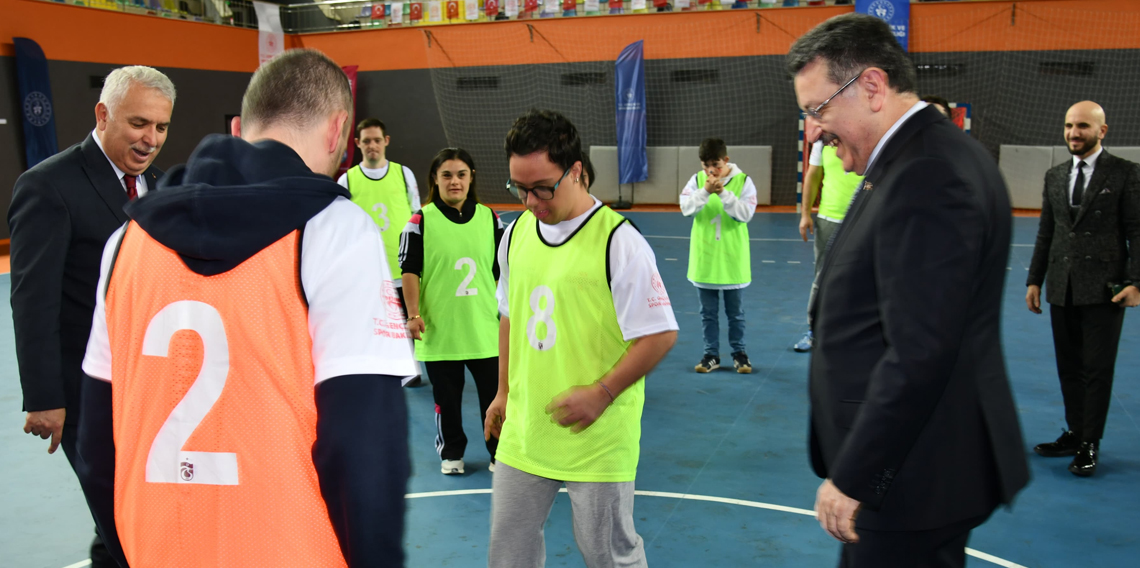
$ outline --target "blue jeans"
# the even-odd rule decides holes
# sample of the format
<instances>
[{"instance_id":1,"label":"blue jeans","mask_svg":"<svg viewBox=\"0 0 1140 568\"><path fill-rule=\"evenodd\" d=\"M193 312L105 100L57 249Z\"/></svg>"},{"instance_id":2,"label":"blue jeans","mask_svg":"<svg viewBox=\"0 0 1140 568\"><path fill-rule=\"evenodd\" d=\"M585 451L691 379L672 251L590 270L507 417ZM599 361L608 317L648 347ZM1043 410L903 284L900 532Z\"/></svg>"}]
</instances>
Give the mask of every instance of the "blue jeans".
<instances>
[{"instance_id":1,"label":"blue jeans","mask_svg":"<svg viewBox=\"0 0 1140 568\"><path fill-rule=\"evenodd\" d=\"M705 354L719 356L719 296L723 292L725 312L728 320L729 332L729 342L733 353L745 352L744 333L745 329L744 312L741 300L743 289L732 289L722 290L698 288L701 310L705 350Z\"/></svg>"}]
</instances>

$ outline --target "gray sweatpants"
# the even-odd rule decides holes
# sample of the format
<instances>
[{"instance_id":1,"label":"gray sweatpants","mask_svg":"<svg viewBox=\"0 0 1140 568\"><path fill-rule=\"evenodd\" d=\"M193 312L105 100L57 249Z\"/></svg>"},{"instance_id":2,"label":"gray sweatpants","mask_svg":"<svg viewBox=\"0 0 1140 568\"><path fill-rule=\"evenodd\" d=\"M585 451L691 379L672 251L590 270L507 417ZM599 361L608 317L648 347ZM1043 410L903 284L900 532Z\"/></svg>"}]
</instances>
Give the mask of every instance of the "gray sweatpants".
<instances>
[{"instance_id":1,"label":"gray sweatpants","mask_svg":"<svg viewBox=\"0 0 1140 568\"><path fill-rule=\"evenodd\" d=\"M554 500L564 482L528 474L499 461L493 476L491 527L488 564L490 568L543 568L546 557L543 528L552 508ZM571 500L575 540L588 568L648 568L641 537L636 533L633 520L634 482L609 483L565 482Z\"/></svg>"}]
</instances>

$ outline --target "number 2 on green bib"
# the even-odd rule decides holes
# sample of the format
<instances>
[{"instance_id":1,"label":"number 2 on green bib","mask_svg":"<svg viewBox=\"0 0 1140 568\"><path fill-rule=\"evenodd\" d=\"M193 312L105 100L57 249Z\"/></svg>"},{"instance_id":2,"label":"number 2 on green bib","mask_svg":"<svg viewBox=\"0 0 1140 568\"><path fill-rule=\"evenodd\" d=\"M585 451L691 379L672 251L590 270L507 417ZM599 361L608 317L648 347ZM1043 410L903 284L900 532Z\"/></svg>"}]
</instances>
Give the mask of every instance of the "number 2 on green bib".
<instances>
[{"instance_id":1,"label":"number 2 on green bib","mask_svg":"<svg viewBox=\"0 0 1140 568\"><path fill-rule=\"evenodd\" d=\"M531 293L529 302L533 315L527 320L527 335L530 345L537 350L542 351L550 350L554 346L557 336L557 328L552 318L554 311L555 300L553 292L550 288L544 285L539 285ZM538 326L541 322L546 330L541 340L538 336Z\"/></svg>"},{"instance_id":2,"label":"number 2 on green bib","mask_svg":"<svg viewBox=\"0 0 1140 568\"><path fill-rule=\"evenodd\" d=\"M456 291L455 295L459 297L468 296L473 296L478 294L478 288L468 288L468 286L474 278L476 274L477 266L475 262L472 258L465 257L459 259L454 266L455 270L461 270L466 266L469 270L466 276L459 285Z\"/></svg>"}]
</instances>

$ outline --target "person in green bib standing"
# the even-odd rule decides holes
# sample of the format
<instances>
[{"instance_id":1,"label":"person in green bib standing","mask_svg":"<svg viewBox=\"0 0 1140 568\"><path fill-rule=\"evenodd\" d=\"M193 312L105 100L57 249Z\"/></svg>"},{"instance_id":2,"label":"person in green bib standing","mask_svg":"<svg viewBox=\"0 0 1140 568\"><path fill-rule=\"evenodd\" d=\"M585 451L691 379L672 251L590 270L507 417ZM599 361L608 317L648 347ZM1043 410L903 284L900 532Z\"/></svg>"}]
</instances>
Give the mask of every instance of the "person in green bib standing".
<instances>
[{"instance_id":1,"label":"person in green bib standing","mask_svg":"<svg viewBox=\"0 0 1140 568\"><path fill-rule=\"evenodd\" d=\"M703 169L689 179L680 196L680 208L684 216L693 217L687 277L698 290L701 307L705 353L694 369L699 373L707 373L720 367L719 340L719 302L722 294L729 330L728 336L735 370L739 373L751 373L752 365L746 353L744 337L745 325L742 292L751 282L750 247L748 224L756 212L757 194L753 181L730 160L725 143L716 137L702 140L698 154Z\"/></svg>"},{"instance_id":2,"label":"person in green bib standing","mask_svg":"<svg viewBox=\"0 0 1140 568\"><path fill-rule=\"evenodd\" d=\"M406 317L408 313L403 291L399 259L400 235L413 213L421 208L419 192L413 172L406 166L390 161L386 158L386 151L391 139L383 122L376 118L367 118L357 123L355 142L362 155L362 161L339 177L338 184L348 189L351 195L351 200L367 212L380 229L389 268L393 278L392 283L401 302L401 309ZM421 386L421 379L417 376L407 381L405 386Z\"/></svg>"},{"instance_id":3,"label":"person in green bib standing","mask_svg":"<svg viewBox=\"0 0 1140 568\"><path fill-rule=\"evenodd\" d=\"M449 475L463 474L467 438L462 427L461 403L465 380L465 368L470 371L475 383L480 407L480 425L485 421L487 409L498 391L498 313L494 290L500 272L495 253L503 232L501 221L491 209L477 202L474 161L468 152L459 148L448 148L439 152L432 161L428 174L429 204L411 216L402 234L399 260L402 272L404 298L409 313L408 328L415 341L416 359L424 362L433 391L437 425L436 448L442 462L442 473ZM497 439L485 441L493 472Z\"/></svg>"},{"instance_id":4,"label":"person in green bib standing","mask_svg":"<svg viewBox=\"0 0 1140 568\"><path fill-rule=\"evenodd\" d=\"M835 147L816 140L812 146L805 175L803 202L799 232L806 243L809 233L814 233L814 266L816 275L822 265L828 242L842 222L855 192L864 177L844 171L842 160L837 156ZM792 348L797 352L807 352L811 350L814 339L810 328ZM811 213L817 194L820 201L818 213L813 223ZM808 306L817 289L813 280Z\"/></svg>"},{"instance_id":5,"label":"person in green bib standing","mask_svg":"<svg viewBox=\"0 0 1140 568\"><path fill-rule=\"evenodd\" d=\"M587 567L647 567L643 542L634 528L633 507L646 374L659 363L676 341L677 324L651 248L634 226L589 194L583 168L581 142L576 128L558 112L533 110L516 120L506 138L511 190L527 208L507 229L497 252L501 271L498 287L500 364L498 392L486 415L485 438L499 438L493 487L489 564L491 568L540 567L546 562L543 528L559 489L565 484L572 504L575 537Z\"/></svg>"}]
</instances>

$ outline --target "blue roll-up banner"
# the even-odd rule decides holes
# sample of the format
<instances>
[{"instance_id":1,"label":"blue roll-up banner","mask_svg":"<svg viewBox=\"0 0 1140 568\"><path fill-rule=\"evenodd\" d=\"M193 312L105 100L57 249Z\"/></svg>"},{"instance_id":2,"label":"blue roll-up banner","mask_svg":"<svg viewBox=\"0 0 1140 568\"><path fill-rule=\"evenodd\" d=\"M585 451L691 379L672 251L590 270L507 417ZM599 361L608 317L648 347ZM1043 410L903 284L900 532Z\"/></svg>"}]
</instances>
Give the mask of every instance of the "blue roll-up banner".
<instances>
[{"instance_id":1,"label":"blue roll-up banner","mask_svg":"<svg viewBox=\"0 0 1140 568\"><path fill-rule=\"evenodd\" d=\"M885 21L889 26L903 49L909 51L908 42L910 11L910 0L856 0L856 12L875 16Z\"/></svg>"},{"instance_id":2,"label":"blue roll-up banner","mask_svg":"<svg viewBox=\"0 0 1140 568\"><path fill-rule=\"evenodd\" d=\"M17 75L22 113L27 165L29 169L58 152L58 148L47 61L43 51L37 43L29 38L13 38L16 55Z\"/></svg>"},{"instance_id":3,"label":"blue roll-up banner","mask_svg":"<svg viewBox=\"0 0 1140 568\"><path fill-rule=\"evenodd\" d=\"M615 68L616 110L616 125L620 184L635 183L647 180L648 176L645 77L643 50L643 41L640 40L625 47L617 59Z\"/></svg>"}]
</instances>

